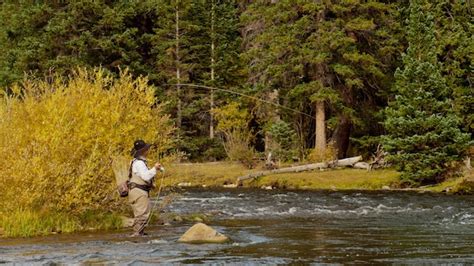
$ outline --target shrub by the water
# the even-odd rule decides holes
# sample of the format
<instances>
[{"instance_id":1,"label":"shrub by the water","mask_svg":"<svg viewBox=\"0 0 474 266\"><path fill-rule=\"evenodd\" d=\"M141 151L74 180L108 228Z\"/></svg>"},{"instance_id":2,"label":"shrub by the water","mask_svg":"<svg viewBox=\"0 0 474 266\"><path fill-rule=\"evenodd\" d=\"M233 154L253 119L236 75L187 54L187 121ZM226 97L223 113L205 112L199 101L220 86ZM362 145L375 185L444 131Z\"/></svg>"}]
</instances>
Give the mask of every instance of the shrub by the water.
<instances>
[{"instance_id":1,"label":"shrub by the water","mask_svg":"<svg viewBox=\"0 0 474 266\"><path fill-rule=\"evenodd\" d=\"M154 88L149 86L145 78L134 79L125 70L117 80L100 69L92 71L80 69L66 79L58 77L47 80L27 79L21 84L8 89L8 93L0 97L0 152L2 156L0 163L0 224L8 224L9 214L21 212L29 213L28 217L34 217L43 213L66 213L76 218L88 212L95 211L110 210L110 193L114 192L115 180L111 166L111 158L115 155L127 155L134 140L141 137L163 149L169 148L171 142L170 134L173 130L168 116L163 113L161 105L156 103ZM70 227L79 221L71 218Z\"/></svg>"}]
</instances>

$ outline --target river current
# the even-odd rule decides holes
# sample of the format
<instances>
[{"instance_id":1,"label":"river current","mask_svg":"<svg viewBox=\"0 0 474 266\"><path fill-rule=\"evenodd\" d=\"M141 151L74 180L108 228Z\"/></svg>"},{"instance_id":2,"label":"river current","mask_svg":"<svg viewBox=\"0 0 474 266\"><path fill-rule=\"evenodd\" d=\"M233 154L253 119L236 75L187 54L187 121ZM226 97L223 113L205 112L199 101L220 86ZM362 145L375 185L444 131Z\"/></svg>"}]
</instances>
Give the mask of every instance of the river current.
<instances>
[{"instance_id":1,"label":"river current","mask_svg":"<svg viewBox=\"0 0 474 266\"><path fill-rule=\"evenodd\" d=\"M129 230L56 235L26 239L0 239L0 263L13 264L17 263L44 265L67 264L95 265L108 264L144 265L153 264L216 264L227 263L250 264L307 264L330 263L394 264L474 264L474 196L454 196L400 192L373 192L291 191L240 189L215 190L191 189L182 191L162 212L183 215L195 213L205 213L212 217L209 224L232 239L231 243L194 245L175 242L192 224L188 223L175 223L147 228L150 236L138 239L128 238Z\"/></svg>"}]
</instances>

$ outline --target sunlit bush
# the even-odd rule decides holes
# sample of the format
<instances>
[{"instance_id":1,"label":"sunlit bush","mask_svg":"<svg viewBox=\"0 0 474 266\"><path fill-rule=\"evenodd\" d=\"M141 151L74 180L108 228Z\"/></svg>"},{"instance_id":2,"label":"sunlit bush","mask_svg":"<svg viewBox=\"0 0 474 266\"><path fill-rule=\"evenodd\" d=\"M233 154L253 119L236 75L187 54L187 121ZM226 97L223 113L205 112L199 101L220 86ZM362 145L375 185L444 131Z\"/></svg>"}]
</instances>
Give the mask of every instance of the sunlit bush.
<instances>
[{"instance_id":1,"label":"sunlit bush","mask_svg":"<svg viewBox=\"0 0 474 266\"><path fill-rule=\"evenodd\" d=\"M310 149L307 157L307 161L313 163L325 162L329 162L337 159L337 150L334 145L334 143L329 143L326 147L326 149L322 152L316 149Z\"/></svg>"},{"instance_id":2,"label":"sunlit bush","mask_svg":"<svg viewBox=\"0 0 474 266\"><path fill-rule=\"evenodd\" d=\"M170 136L172 129L168 115L163 114L161 106L155 102L155 89L149 86L145 78L133 79L125 70L116 80L101 69L90 71L80 69L67 79L58 77L43 81L31 79L9 89L9 95L0 96L0 153L2 157L0 161L0 213L18 210L52 210L80 214L86 211L105 209L109 208L110 193L114 192L115 182L111 165L111 158L115 155L127 155L135 138L142 138L147 141L157 143L159 148L166 149L171 145Z\"/></svg>"},{"instance_id":3,"label":"sunlit bush","mask_svg":"<svg viewBox=\"0 0 474 266\"><path fill-rule=\"evenodd\" d=\"M239 104L235 102L229 104L213 110L215 116L218 121L217 127L217 131L223 135L224 143L224 148L229 159L233 161L239 161L249 168L253 168L253 160L257 154L250 144L254 136L248 127L248 123L250 120L250 116L247 111L247 110L239 108Z\"/></svg>"}]
</instances>

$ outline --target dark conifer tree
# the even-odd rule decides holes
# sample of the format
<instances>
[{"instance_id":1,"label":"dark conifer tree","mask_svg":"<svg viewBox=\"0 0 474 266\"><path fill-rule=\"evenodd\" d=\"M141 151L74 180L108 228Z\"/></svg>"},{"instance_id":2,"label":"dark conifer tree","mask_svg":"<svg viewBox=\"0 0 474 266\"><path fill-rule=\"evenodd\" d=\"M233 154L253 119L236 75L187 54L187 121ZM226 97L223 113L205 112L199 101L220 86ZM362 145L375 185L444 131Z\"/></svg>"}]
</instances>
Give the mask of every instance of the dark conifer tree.
<instances>
[{"instance_id":1,"label":"dark conifer tree","mask_svg":"<svg viewBox=\"0 0 474 266\"><path fill-rule=\"evenodd\" d=\"M410 184L422 184L431 183L442 180L464 156L470 141L470 135L460 131L461 119L455 114L452 92L441 72L441 66L436 55L436 46L433 14L428 10L426 0L411 0L407 30L409 46L403 57L403 67L396 72L395 97L386 110L387 118L385 122L387 133L385 137L385 149L392 154L388 157L402 173L402 180Z\"/></svg>"}]
</instances>

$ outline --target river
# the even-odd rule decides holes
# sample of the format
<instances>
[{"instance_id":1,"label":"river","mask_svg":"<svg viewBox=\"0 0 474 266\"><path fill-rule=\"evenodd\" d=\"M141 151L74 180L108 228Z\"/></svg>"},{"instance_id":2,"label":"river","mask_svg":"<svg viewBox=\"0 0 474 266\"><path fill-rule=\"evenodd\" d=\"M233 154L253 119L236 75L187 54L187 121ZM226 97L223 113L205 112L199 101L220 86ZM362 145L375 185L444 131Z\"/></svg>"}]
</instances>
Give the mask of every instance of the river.
<instances>
[{"instance_id":1,"label":"river","mask_svg":"<svg viewBox=\"0 0 474 266\"><path fill-rule=\"evenodd\" d=\"M182 263L201 264L228 263L249 264L316 264L320 263L403 264L474 264L474 196L454 196L400 192L374 192L290 191L239 189L217 190L191 189L182 192L163 212L180 214L201 213L212 214L211 226L230 237L232 242L225 244L207 244L195 245L176 243L176 239L193 224L174 223L170 225L154 226L148 229L149 236L138 239L128 239L129 230L56 235L26 239L0 239L0 263L19 263L44 265L67 264L97 265L106 264L123 264L134 265Z\"/></svg>"}]
</instances>

